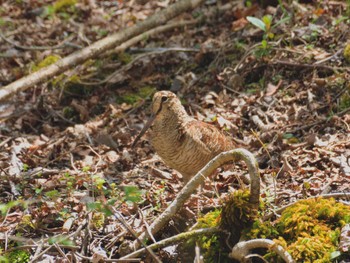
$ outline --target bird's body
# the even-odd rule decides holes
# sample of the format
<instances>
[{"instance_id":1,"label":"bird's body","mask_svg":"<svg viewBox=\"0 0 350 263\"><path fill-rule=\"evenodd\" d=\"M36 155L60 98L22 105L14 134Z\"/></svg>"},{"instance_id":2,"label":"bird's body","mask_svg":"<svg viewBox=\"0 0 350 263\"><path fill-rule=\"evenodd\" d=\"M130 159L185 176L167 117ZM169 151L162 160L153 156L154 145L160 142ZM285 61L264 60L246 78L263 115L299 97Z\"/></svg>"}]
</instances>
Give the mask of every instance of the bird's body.
<instances>
[{"instance_id":1,"label":"bird's body","mask_svg":"<svg viewBox=\"0 0 350 263\"><path fill-rule=\"evenodd\" d=\"M185 182L190 179L214 157L221 152L229 150L234 148L234 144L232 140L227 137L219 130L215 126L196 120L188 115L181 103L174 93L167 91L160 91L154 94L152 105L152 113L151 122L148 126L152 125L149 131L149 138L152 146L165 163L165 164L181 173Z\"/></svg>"}]
</instances>

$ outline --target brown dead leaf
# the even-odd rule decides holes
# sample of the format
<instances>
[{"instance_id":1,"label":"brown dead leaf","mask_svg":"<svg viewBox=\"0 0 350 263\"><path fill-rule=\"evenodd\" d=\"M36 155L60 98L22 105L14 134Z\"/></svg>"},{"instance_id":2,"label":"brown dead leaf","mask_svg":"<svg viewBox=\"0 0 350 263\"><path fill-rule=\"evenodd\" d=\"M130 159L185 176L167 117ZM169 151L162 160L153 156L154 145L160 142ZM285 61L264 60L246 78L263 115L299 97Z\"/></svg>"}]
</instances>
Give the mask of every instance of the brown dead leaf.
<instances>
[{"instance_id":1,"label":"brown dead leaf","mask_svg":"<svg viewBox=\"0 0 350 263\"><path fill-rule=\"evenodd\" d=\"M111 163L115 163L116 162L120 159L120 155L118 155L116 151L111 150L111 151L106 152L105 154L107 158Z\"/></svg>"},{"instance_id":2,"label":"brown dead leaf","mask_svg":"<svg viewBox=\"0 0 350 263\"><path fill-rule=\"evenodd\" d=\"M276 85L271 84L273 83L268 83L265 94L265 96L271 96L276 93L276 92L282 83L281 79L280 82Z\"/></svg>"},{"instance_id":3,"label":"brown dead leaf","mask_svg":"<svg viewBox=\"0 0 350 263\"><path fill-rule=\"evenodd\" d=\"M243 17L233 22L231 26L231 30L235 32L238 31L242 30L249 22Z\"/></svg>"},{"instance_id":4,"label":"brown dead leaf","mask_svg":"<svg viewBox=\"0 0 350 263\"><path fill-rule=\"evenodd\" d=\"M89 111L86 105L83 105L83 103L83 102L78 103L78 101L77 100L73 100L71 103L71 105L80 115L80 119L84 122L88 120L89 118ZM85 104L86 104L86 102L84 103Z\"/></svg>"},{"instance_id":5,"label":"brown dead leaf","mask_svg":"<svg viewBox=\"0 0 350 263\"><path fill-rule=\"evenodd\" d=\"M13 114L16 109L16 106L13 104L4 104L0 105L0 118L4 118L8 117L12 114Z\"/></svg>"},{"instance_id":6,"label":"brown dead leaf","mask_svg":"<svg viewBox=\"0 0 350 263\"><path fill-rule=\"evenodd\" d=\"M341 170L346 176L350 176L350 155L346 157L344 154L341 155L337 157L334 157L330 158L331 161L337 165L340 166Z\"/></svg>"},{"instance_id":7,"label":"brown dead leaf","mask_svg":"<svg viewBox=\"0 0 350 263\"><path fill-rule=\"evenodd\" d=\"M248 17L246 16L251 16L257 11L259 6L256 3L249 8L244 7L244 5L239 6L234 12L234 17L238 19Z\"/></svg>"},{"instance_id":8,"label":"brown dead leaf","mask_svg":"<svg viewBox=\"0 0 350 263\"><path fill-rule=\"evenodd\" d=\"M219 125L221 128L225 127L230 128L235 126L232 123L221 116L218 116L217 119L217 121Z\"/></svg>"}]
</instances>

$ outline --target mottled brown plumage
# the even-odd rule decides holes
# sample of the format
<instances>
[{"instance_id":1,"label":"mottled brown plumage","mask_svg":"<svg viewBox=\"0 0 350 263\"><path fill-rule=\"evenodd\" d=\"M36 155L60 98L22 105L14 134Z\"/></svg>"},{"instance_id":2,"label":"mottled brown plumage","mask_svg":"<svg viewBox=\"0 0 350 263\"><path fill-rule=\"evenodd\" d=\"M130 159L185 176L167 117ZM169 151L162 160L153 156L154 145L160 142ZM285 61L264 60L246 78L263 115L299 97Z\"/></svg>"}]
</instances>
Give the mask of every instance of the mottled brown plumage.
<instances>
[{"instance_id":1,"label":"mottled brown plumage","mask_svg":"<svg viewBox=\"0 0 350 263\"><path fill-rule=\"evenodd\" d=\"M219 130L215 126L196 120L188 115L177 96L173 93L169 91L160 91L154 94L152 105L152 113L151 118L135 141L134 145L150 126L149 137L151 144L157 153L168 166L176 170L182 174L185 182L187 182L193 176L214 157L221 152L229 150L234 148L234 144L232 140L226 136Z\"/></svg>"}]
</instances>

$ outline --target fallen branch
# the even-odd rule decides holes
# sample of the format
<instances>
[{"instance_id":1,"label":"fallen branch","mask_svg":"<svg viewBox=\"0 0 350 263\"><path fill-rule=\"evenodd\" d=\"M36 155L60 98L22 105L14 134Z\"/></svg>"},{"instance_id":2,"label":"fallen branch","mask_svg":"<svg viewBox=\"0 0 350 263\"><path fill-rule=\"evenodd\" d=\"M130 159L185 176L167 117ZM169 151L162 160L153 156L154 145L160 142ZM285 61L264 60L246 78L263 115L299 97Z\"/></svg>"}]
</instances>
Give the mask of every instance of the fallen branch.
<instances>
[{"instance_id":1,"label":"fallen branch","mask_svg":"<svg viewBox=\"0 0 350 263\"><path fill-rule=\"evenodd\" d=\"M250 262L250 258L249 254L250 250L260 248L266 248L273 251L279 255L285 262L290 263L295 263L294 259L291 256L282 246L278 245L273 241L268 239L253 239L255 240L243 241L238 243L233 247L231 252L228 257L230 257L241 262Z\"/></svg>"},{"instance_id":2,"label":"fallen branch","mask_svg":"<svg viewBox=\"0 0 350 263\"><path fill-rule=\"evenodd\" d=\"M240 148L221 153L214 158L193 177L184 187L179 193L177 197L161 215L149 226L149 230L153 235L159 231L183 206L186 201L196 189L204 180L205 178L209 176L219 167L226 163L233 161L235 162L243 160L247 165L251 180L250 191L250 198L249 202L255 206L254 208L258 209L260 192L260 178L258 165L252 153L244 149ZM146 231L139 236L138 240L135 240L133 246L136 250L140 245L139 241L149 237Z\"/></svg>"},{"instance_id":3,"label":"fallen branch","mask_svg":"<svg viewBox=\"0 0 350 263\"><path fill-rule=\"evenodd\" d=\"M96 86L101 85L107 83L113 83L113 78L114 78L120 74L129 70L133 65L136 61L140 60L145 57L150 56L157 54L162 54L169 51L173 51L173 49L162 49L164 50L150 52L148 53L142 54L136 57L131 61L124 66L102 80L100 81L95 82L91 82L79 81L79 83L88 86ZM199 52L199 50L196 50L192 49L191 52Z\"/></svg>"},{"instance_id":4,"label":"fallen branch","mask_svg":"<svg viewBox=\"0 0 350 263\"><path fill-rule=\"evenodd\" d=\"M193 20L187 21L177 21L164 25L154 28L135 37L125 42L113 50L107 52L102 56L109 56L114 53L119 53L124 51L128 48L143 40L155 35L177 28L181 27L185 27L197 24L210 19L214 17L218 14L221 14L233 8L233 3L228 3L224 5L217 7L211 9L208 14L201 15L201 16ZM197 52L196 48L191 50ZM174 48L171 49L174 50Z\"/></svg>"},{"instance_id":5,"label":"fallen branch","mask_svg":"<svg viewBox=\"0 0 350 263\"><path fill-rule=\"evenodd\" d=\"M66 57L49 66L42 69L28 76L22 78L0 89L0 101L3 101L18 92L23 91L59 74L70 68L82 63L87 60L95 57L104 52L117 46L133 37L138 35L157 26L165 23L182 13L190 10L201 4L205 0L181 0L146 19L134 26L127 28L112 35L102 39L89 46Z\"/></svg>"},{"instance_id":6,"label":"fallen branch","mask_svg":"<svg viewBox=\"0 0 350 263\"><path fill-rule=\"evenodd\" d=\"M155 250L163 248L180 242L184 240L187 240L191 238L199 236L212 235L216 233L222 232L223 231L217 228L204 228L178 234L178 235L167 238L160 241L152 244L146 247L147 248L142 248L125 256L120 258L119 260L127 259L131 258L136 257L147 250Z\"/></svg>"},{"instance_id":7,"label":"fallen branch","mask_svg":"<svg viewBox=\"0 0 350 263\"><path fill-rule=\"evenodd\" d=\"M135 37L123 43L117 47L113 50L111 50L102 55L105 56L103 57L109 56L115 53L119 53L124 51L128 48L143 40L155 35L180 27L183 27L197 24L202 20L200 19L195 19L197 20L183 21L179 21L164 25L154 28Z\"/></svg>"}]
</instances>

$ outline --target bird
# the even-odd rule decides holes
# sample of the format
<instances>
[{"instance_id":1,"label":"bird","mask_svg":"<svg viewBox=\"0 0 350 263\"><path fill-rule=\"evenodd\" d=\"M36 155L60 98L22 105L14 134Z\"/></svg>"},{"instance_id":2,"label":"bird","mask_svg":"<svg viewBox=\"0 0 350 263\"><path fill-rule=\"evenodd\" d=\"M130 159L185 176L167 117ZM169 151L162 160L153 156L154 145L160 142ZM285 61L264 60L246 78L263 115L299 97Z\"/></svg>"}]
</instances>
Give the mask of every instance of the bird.
<instances>
[{"instance_id":1,"label":"bird","mask_svg":"<svg viewBox=\"0 0 350 263\"><path fill-rule=\"evenodd\" d=\"M154 94L151 106L151 115L148 121L133 142L132 147L134 147L138 140L147 132L148 137L151 145L166 165L178 171L182 176L185 183L187 182L214 157L220 153L225 151L232 150L235 146L234 141L215 126L195 119L188 114L178 97L172 91L159 91Z\"/></svg>"}]
</instances>

